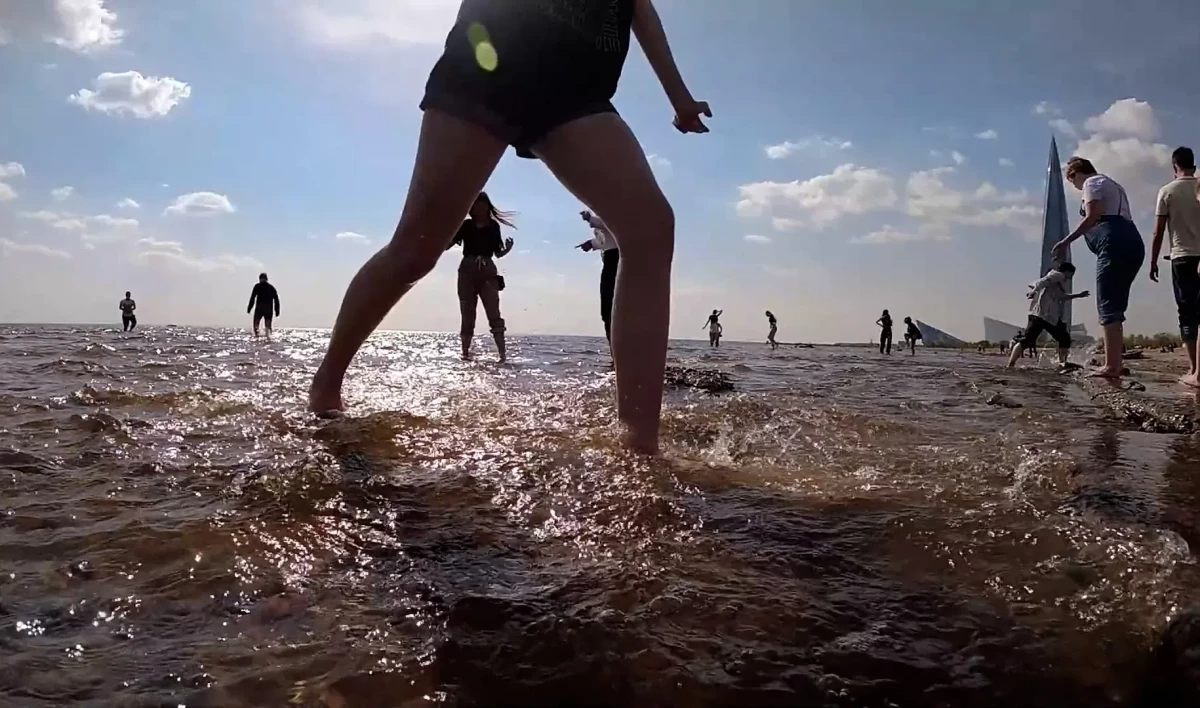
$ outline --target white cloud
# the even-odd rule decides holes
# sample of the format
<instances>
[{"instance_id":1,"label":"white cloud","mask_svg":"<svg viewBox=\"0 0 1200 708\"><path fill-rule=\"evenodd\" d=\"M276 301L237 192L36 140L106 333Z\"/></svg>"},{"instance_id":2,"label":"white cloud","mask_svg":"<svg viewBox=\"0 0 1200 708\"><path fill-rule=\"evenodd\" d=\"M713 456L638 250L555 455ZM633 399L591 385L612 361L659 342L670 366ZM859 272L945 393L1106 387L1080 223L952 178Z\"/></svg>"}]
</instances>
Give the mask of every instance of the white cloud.
<instances>
[{"instance_id":1,"label":"white cloud","mask_svg":"<svg viewBox=\"0 0 1200 708\"><path fill-rule=\"evenodd\" d=\"M63 186L51 190L51 196L54 201L59 202L65 201L71 197L75 191L73 187L69 186Z\"/></svg>"},{"instance_id":2,"label":"white cloud","mask_svg":"<svg viewBox=\"0 0 1200 708\"><path fill-rule=\"evenodd\" d=\"M1007 158L1000 158L998 162L1000 166L1005 167L1012 167L1016 165L1011 159Z\"/></svg>"},{"instance_id":3,"label":"white cloud","mask_svg":"<svg viewBox=\"0 0 1200 708\"><path fill-rule=\"evenodd\" d=\"M144 265L176 267L199 272L250 270L262 270L263 264L255 258L248 256L226 253L213 257L202 257L188 253L178 242L149 240L149 243L141 244L145 249L136 254L135 261Z\"/></svg>"},{"instance_id":4,"label":"white cloud","mask_svg":"<svg viewBox=\"0 0 1200 708\"><path fill-rule=\"evenodd\" d=\"M930 241L946 241L950 240L948 232L937 230L925 229L915 232L904 231L894 228L890 224L886 224L880 229L869 233L863 236L852 239L852 243L872 245L878 245L894 243L904 243Z\"/></svg>"},{"instance_id":5,"label":"white cloud","mask_svg":"<svg viewBox=\"0 0 1200 708\"><path fill-rule=\"evenodd\" d=\"M744 241L757 244L767 244L772 243L772 239L766 236L754 234L748 234L743 237Z\"/></svg>"},{"instance_id":6,"label":"white cloud","mask_svg":"<svg viewBox=\"0 0 1200 708\"><path fill-rule=\"evenodd\" d=\"M914 172L909 177L906 187L906 213L921 222L921 230L926 239L948 238L953 226L1002 227L1010 228L1030 239L1040 227L1041 211L1033 204L1028 192L1022 191L1001 192L987 181L972 191L958 190L946 184L946 179L957 174L956 167L941 167L930 170Z\"/></svg>"},{"instance_id":7,"label":"white cloud","mask_svg":"<svg viewBox=\"0 0 1200 708\"><path fill-rule=\"evenodd\" d=\"M146 237L138 240L137 244L145 249L163 252L170 252L184 255L184 248L180 242L174 241L158 240L150 237Z\"/></svg>"},{"instance_id":8,"label":"white cloud","mask_svg":"<svg viewBox=\"0 0 1200 708\"><path fill-rule=\"evenodd\" d=\"M457 15L459 3L442 0L293 0L286 5L288 12L293 12L303 32L315 43L340 48L360 48L376 46L405 46L424 45L432 48L442 44Z\"/></svg>"},{"instance_id":9,"label":"white cloud","mask_svg":"<svg viewBox=\"0 0 1200 708\"><path fill-rule=\"evenodd\" d=\"M77 52L86 52L108 48L119 44L123 39L124 31L116 27L117 14L105 7L105 0L16 0L0 4L0 44L25 39L50 42Z\"/></svg>"},{"instance_id":10,"label":"white cloud","mask_svg":"<svg viewBox=\"0 0 1200 708\"><path fill-rule=\"evenodd\" d=\"M975 137L980 139L987 140L994 140L998 139L998 133L993 129L988 129L976 134Z\"/></svg>"},{"instance_id":11,"label":"white cloud","mask_svg":"<svg viewBox=\"0 0 1200 708\"><path fill-rule=\"evenodd\" d=\"M125 198L115 204L115 208L120 209L126 209L133 210L140 209L140 204L132 198Z\"/></svg>"},{"instance_id":12,"label":"white cloud","mask_svg":"<svg viewBox=\"0 0 1200 708\"><path fill-rule=\"evenodd\" d=\"M24 166L20 163L16 162L10 162L6 163L0 163L0 180L4 180L16 177L23 177L26 173Z\"/></svg>"},{"instance_id":13,"label":"white cloud","mask_svg":"<svg viewBox=\"0 0 1200 708\"><path fill-rule=\"evenodd\" d=\"M18 195L12 187L6 183L0 182L0 202L10 201L16 199Z\"/></svg>"},{"instance_id":14,"label":"white cloud","mask_svg":"<svg viewBox=\"0 0 1200 708\"><path fill-rule=\"evenodd\" d=\"M878 170L847 163L839 166L832 173L815 177L805 181L752 183L740 186L741 199L737 204L737 212L746 217L769 216L777 228L809 223L820 228L848 214L861 214L894 206L898 200L892 178Z\"/></svg>"},{"instance_id":15,"label":"white cloud","mask_svg":"<svg viewBox=\"0 0 1200 708\"><path fill-rule=\"evenodd\" d=\"M334 238L338 240L365 244L370 242L370 239L366 236L356 232L346 231L335 234Z\"/></svg>"},{"instance_id":16,"label":"white cloud","mask_svg":"<svg viewBox=\"0 0 1200 708\"><path fill-rule=\"evenodd\" d=\"M83 220L68 212L56 212L44 210L33 212L19 212L17 217L42 222L55 229L71 231L82 231L87 227Z\"/></svg>"},{"instance_id":17,"label":"white cloud","mask_svg":"<svg viewBox=\"0 0 1200 708\"><path fill-rule=\"evenodd\" d=\"M1074 126L1068 120L1061 118L1056 118L1049 121L1049 125L1057 132L1069 138L1078 138L1078 132Z\"/></svg>"},{"instance_id":18,"label":"white cloud","mask_svg":"<svg viewBox=\"0 0 1200 708\"><path fill-rule=\"evenodd\" d=\"M647 154L647 160L652 169L660 175L666 175L671 173L672 164L669 159L657 154Z\"/></svg>"},{"instance_id":19,"label":"white cloud","mask_svg":"<svg viewBox=\"0 0 1200 708\"><path fill-rule=\"evenodd\" d=\"M961 165L965 163L967 159L961 152L955 150L951 152L951 157L956 165Z\"/></svg>"},{"instance_id":20,"label":"white cloud","mask_svg":"<svg viewBox=\"0 0 1200 708\"><path fill-rule=\"evenodd\" d=\"M1150 140L1158 137L1160 126L1150 104L1131 98L1115 101L1104 113L1087 119L1084 124L1085 129L1093 133L1107 137L1126 136Z\"/></svg>"},{"instance_id":21,"label":"white cloud","mask_svg":"<svg viewBox=\"0 0 1200 708\"><path fill-rule=\"evenodd\" d=\"M89 217L89 222L98 226L111 229L131 231L139 229L139 223L137 219L130 218L116 217L106 214Z\"/></svg>"},{"instance_id":22,"label":"white cloud","mask_svg":"<svg viewBox=\"0 0 1200 708\"><path fill-rule=\"evenodd\" d=\"M1038 115L1053 116L1061 116L1063 111L1054 104L1047 101L1040 102L1034 107L1033 112Z\"/></svg>"},{"instance_id":23,"label":"white cloud","mask_svg":"<svg viewBox=\"0 0 1200 708\"><path fill-rule=\"evenodd\" d=\"M848 150L854 146L851 141L817 135L797 141L788 141L775 145L767 146L764 150L767 157L774 160L783 159L797 152L810 148L814 148L822 152Z\"/></svg>"},{"instance_id":24,"label":"white cloud","mask_svg":"<svg viewBox=\"0 0 1200 708\"><path fill-rule=\"evenodd\" d=\"M49 247L41 244L23 243L15 242L7 238L0 237L0 250L7 252L29 253L41 255L47 257L66 259L70 259L71 255L66 251Z\"/></svg>"},{"instance_id":25,"label":"white cloud","mask_svg":"<svg viewBox=\"0 0 1200 708\"><path fill-rule=\"evenodd\" d=\"M223 213L234 213L237 209L225 195L205 191L185 194L178 197L163 211L164 215L208 216Z\"/></svg>"},{"instance_id":26,"label":"white cloud","mask_svg":"<svg viewBox=\"0 0 1200 708\"><path fill-rule=\"evenodd\" d=\"M86 109L119 116L126 115L141 119L149 119L165 116L181 102L191 96L191 87L186 83L170 77L145 77L137 71L128 71L119 73L104 72L95 79L94 89L81 89L67 100Z\"/></svg>"}]
</instances>

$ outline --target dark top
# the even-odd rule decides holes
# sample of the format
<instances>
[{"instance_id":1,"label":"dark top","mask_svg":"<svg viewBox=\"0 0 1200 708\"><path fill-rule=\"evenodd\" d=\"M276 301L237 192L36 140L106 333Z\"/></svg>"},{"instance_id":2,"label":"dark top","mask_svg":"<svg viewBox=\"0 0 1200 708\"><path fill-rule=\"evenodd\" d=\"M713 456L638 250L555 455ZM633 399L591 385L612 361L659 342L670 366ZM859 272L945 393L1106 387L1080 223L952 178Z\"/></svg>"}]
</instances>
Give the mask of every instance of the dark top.
<instances>
[{"instance_id":1,"label":"dark top","mask_svg":"<svg viewBox=\"0 0 1200 708\"><path fill-rule=\"evenodd\" d=\"M133 314L136 307L135 301L127 297L118 304L124 316L129 316Z\"/></svg>"},{"instance_id":2,"label":"dark top","mask_svg":"<svg viewBox=\"0 0 1200 708\"><path fill-rule=\"evenodd\" d=\"M920 331L917 326L913 323L907 323L907 333L910 338L917 339L921 339L922 335Z\"/></svg>"},{"instance_id":3,"label":"dark top","mask_svg":"<svg viewBox=\"0 0 1200 708\"><path fill-rule=\"evenodd\" d=\"M458 230L450 246L461 245L464 257L484 257L488 258L497 257L504 253L504 245L499 225L496 221L487 221L481 226L477 226L473 219L467 219Z\"/></svg>"},{"instance_id":4,"label":"dark top","mask_svg":"<svg viewBox=\"0 0 1200 708\"><path fill-rule=\"evenodd\" d=\"M891 330L893 324L892 319L889 314L881 317L879 322L883 330Z\"/></svg>"},{"instance_id":5,"label":"dark top","mask_svg":"<svg viewBox=\"0 0 1200 708\"><path fill-rule=\"evenodd\" d=\"M270 283L259 281L253 288L248 307L248 311L253 307L257 313L264 314L270 314L273 308L275 316L279 316L279 300L276 289Z\"/></svg>"},{"instance_id":6,"label":"dark top","mask_svg":"<svg viewBox=\"0 0 1200 708\"><path fill-rule=\"evenodd\" d=\"M635 0L463 0L456 23L446 40L446 54L462 66L478 65L469 27L476 23L482 26L496 53L496 66L488 74L488 85L497 88L531 84L553 87L554 94L569 92L591 100L608 100L614 96L628 51Z\"/></svg>"},{"instance_id":7,"label":"dark top","mask_svg":"<svg viewBox=\"0 0 1200 708\"><path fill-rule=\"evenodd\" d=\"M773 327L777 325L776 318L773 314L769 314L768 316L767 314L769 324Z\"/></svg>"}]
</instances>

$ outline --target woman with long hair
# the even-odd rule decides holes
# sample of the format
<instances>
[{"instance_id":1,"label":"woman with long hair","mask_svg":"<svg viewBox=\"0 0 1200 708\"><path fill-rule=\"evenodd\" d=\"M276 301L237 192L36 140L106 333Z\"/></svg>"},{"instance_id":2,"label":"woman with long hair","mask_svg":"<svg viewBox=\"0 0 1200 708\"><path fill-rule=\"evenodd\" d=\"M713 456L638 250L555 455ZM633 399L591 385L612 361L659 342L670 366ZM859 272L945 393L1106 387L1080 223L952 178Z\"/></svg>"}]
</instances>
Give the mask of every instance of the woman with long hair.
<instances>
[{"instance_id":1,"label":"woman with long hair","mask_svg":"<svg viewBox=\"0 0 1200 708\"><path fill-rule=\"evenodd\" d=\"M310 387L309 408L320 415L343 409L341 390L346 369L365 340L412 285L431 271L510 144L519 156L540 158L564 186L610 227L622 254L614 300L612 344L617 384L617 416L626 429L625 443L638 452L656 453L663 392L670 308L670 280L674 241L674 214L655 179L644 150L611 103L628 53L631 32L638 39L675 112L674 125L681 133L706 133L703 117L712 115L707 104L694 98L679 73L652 0L575 0L569 8L558 2L500 2L496 0L463 0L443 53L431 72L421 106L424 112L414 169L404 209L391 241L359 270L346 292L327 351Z\"/></svg>"},{"instance_id":2,"label":"woman with long hair","mask_svg":"<svg viewBox=\"0 0 1200 708\"><path fill-rule=\"evenodd\" d=\"M457 245L462 247L463 257L458 270L457 289L461 311L461 342L463 359L470 359L470 347L473 337L478 305L481 299L501 362L506 361L505 322L501 316L499 300L500 277L493 259L505 257L515 244L512 238L502 239L500 224L513 228L512 213L498 210L485 192L481 192L470 209L468 218L462 225L447 248Z\"/></svg>"},{"instance_id":3,"label":"woman with long hair","mask_svg":"<svg viewBox=\"0 0 1200 708\"><path fill-rule=\"evenodd\" d=\"M1082 236L1091 252L1096 255L1096 303L1103 334L1105 364L1101 367L1088 375L1117 379L1123 374L1123 324L1129 300L1130 290L1145 257L1145 247L1140 233L1132 220L1129 200L1122 186L1107 176L1098 173L1090 161L1081 157L1073 157L1066 163L1065 178L1082 192L1081 221L1072 233L1053 247L1053 252L1060 262L1065 261L1070 244Z\"/></svg>"}]
</instances>

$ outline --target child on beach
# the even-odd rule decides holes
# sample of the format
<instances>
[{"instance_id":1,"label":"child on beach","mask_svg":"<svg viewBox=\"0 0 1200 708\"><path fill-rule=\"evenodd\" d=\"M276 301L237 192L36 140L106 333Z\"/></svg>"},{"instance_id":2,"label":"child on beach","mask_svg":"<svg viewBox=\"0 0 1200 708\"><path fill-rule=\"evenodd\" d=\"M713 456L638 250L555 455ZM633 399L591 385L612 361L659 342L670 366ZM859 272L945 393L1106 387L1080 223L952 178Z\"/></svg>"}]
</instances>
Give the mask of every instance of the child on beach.
<instances>
[{"instance_id":1,"label":"child on beach","mask_svg":"<svg viewBox=\"0 0 1200 708\"><path fill-rule=\"evenodd\" d=\"M433 269L509 145L520 157L541 159L561 183L609 226L622 252L613 307L612 346L617 382L617 416L626 429L625 443L635 451L656 454L665 376L675 219L647 161L646 152L612 104L633 33L636 37L675 111L674 126L682 133L708 133L702 117L712 117L707 104L694 98L679 73L652 0L576 0L572 3L463 0L441 56L430 73L421 107L424 112L414 167L404 208L391 241L362 267L347 289L326 354L309 389L309 409L321 416L343 409L342 386L345 373L360 347L406 292Z\"/></svg>"},{"instance_id":2,"label":"child on beach","mask_svg":"<svg viewBox=\"0 0 1200 708\"><path fill-rule=\"evenodd\" d=\"M910 317L905 317L904 322L907 328L904 336L906 342L909 346L910 350L910 355L915 355L915 344L917 340L923 340L923 335Z\"/></svg>"},{"instance_id":3,"label":"child on beach","mask_svg":"<svg viewBox=\"0 0 1200 708\"><path fill-rule=\"evenodd\" d=\"M1028 321L1021 340L1014 343L1006 368L1013 368L1025 349L1034 346L1043 332L1047 332L1057 341L1060 364L1066 364L1071 344L1071 337L1066 323L1062 321L1063 305L1069 300L1087 297L1091 294L1087 291L1075 294L1067 293L1067 287L1076 269L1071 263L1059 263L1042 278L1030 285L1030 290L1026 295L1031 301Z\"/></svg>"}]
</instances>

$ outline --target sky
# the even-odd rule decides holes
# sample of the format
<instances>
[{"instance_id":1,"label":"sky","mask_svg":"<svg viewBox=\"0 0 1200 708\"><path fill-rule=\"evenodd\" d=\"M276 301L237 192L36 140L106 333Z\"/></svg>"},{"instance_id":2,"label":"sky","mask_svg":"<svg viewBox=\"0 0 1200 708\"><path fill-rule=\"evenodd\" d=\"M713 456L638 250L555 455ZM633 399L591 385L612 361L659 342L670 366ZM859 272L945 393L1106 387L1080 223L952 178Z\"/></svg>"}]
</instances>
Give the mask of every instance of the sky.
<instances>
[{"instance_id":1,"label":"sky","mask_svg":"<svg viewBox=\"0 0 1200 708\"><path fill-rule=\"evenodd\" d=\"M1200 146L1199 15L1192 0L1016 0L1004 3L864 0L656 0L677 61L694 95L713 107L708 135L680 135L671 127L672 110L639 48L632 48L615 104L636 133L677 216L671 335L699 338L708 311L721 307L727 338L764 339L767 309L778 315L781 341L867 341L881 310L912 316L964 339L982 338L984 315L1020 324L1028 311L1024 285L1038 276L1041 209L1050 137L1056 135L1063 160L1079 153L1126 187L1143 237L1150 238L1155 191L1171 178L1169 154L1178 144ZM281 327L329 327L353 272L390 237L401 211L415 151L423 85L458 8L449 0L0 0L0 285L0 322L112 323L125 290L132 291L143 323L244 326L250 288L264 269L281 292ZM602 335L598 301L599 256L572 249L590 236L577 203L537 161L519 160L509 151L487 187L497 205L517 213L516 250L499 263L508 283L502 304L510 332ZM457 331L453 252L384 321L389 329ZM1176 330L1170 278L1153 285L1144 273L1135 284L1127 328L1134 333ZM1094 279L1094 257L1076 247L1077 290ZM1097 333L1093 304L1076 306L1076 318Z\"/></svg>"}]
</instances>

